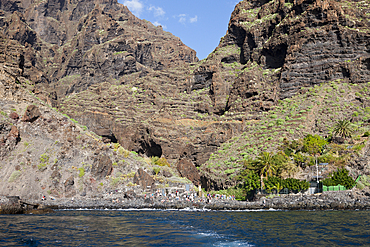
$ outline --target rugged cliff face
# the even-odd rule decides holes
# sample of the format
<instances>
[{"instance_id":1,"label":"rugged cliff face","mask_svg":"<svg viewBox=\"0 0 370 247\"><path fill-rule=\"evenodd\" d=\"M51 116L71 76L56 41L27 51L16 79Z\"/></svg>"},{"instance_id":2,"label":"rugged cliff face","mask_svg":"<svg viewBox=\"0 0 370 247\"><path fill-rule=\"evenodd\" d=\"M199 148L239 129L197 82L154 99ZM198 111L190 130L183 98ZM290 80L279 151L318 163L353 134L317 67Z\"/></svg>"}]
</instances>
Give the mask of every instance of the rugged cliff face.
<instances>
[{"instance_id":1,"label":"rugged cliff face","mask_svg":"<svg viewBox=\"0 0 370 247\"><path fill-rule=\"evenodd\" d=\"M263 150L275 150L276 146L264 139L277 137L255 136L258 127L255 123L267 123L266 114L276 115L279 100L307 93L307 88L337 79L340 83L362 83L370 81L369 7L366 2L346 1L241 1L236 7L231 17L227 34L222 38L218 47L204 60L198 61L195 52L183 44L179 39L146 21L134 17L127 8L113 0L95 0L73 1L55 0L33 1L0 0L0 45L3 51L0 62L17 70L22 84L41 99L77 120L102 137L105 142L119 142L124 148L135 151L144 156L165 156L172 164L177 164L181 174L191 171L187 176L197 183L200 179L193 166L200 167L204 185L208 188L223 188L236 184L234 178L243 162L235 156L244 156L245 149L254 149L251 155ZM264 140L272 145L238 143L241 133L253 133L250 138ZM304 123L309 133L324 132L328 130L312 119ZM215 156L209 156L217 151L220 162L216 164L220 169L213 168ZM229 143L235 143L234 152L226 152L225 145L233 146ZM297 121L293 121L295 130L301 125ZM292 138L299 137L283 129ZM352 100L352 96L359 91L347 96Z\"/></svg>"},{"instance_id":2,"label":"rugged cliff face","mask_svg":"<svg viewBox=\"0 0 370 247\"><path fill-rule=\"evenodd\" d=\"M160 70L184 64L197 61L195 52L184 45L179 39L146 21L137 19L127 8L115 1L96 1L92 0L82 1L2 1L0 6L3 10L2 26L4 34L11 39L18 41L24 48L31 47L22 53L40 57L38 66L43 73L44 81L38 81L31 77L34 83L42 82L50 83L50 87L55 89L60 97L86 89L93 84L108 80L116 80L125 75L140 72L146 73L147 69ZM34 65L35 61L24 59Z\"/></svg>"},{"instance_id":3,"label":"rugged cliff face","mask_svg":"<svg viewBox=\"0 0 370 247\"><path fill-rule=\"evenodd\" d=\"M111 192L118 193L122 197L131 198L135 193L140 194L146 189L167 188L185 186L189 181L181 178L175 167L166 167L155 165L149 160L145 160L136 154L125 149L118 144L105 144L100 137L66 116L57 112L38 98L26 88L26 79L20 75L21 70L12 68L0 63L0 190L3 195L16 195L29 200L39 200L45 195L47 199L56 198L81 197L94 198L106 198ZM151 176L155 166L158 170L154 180Z\"/></svg>"},{"instance_id":4,"label":"rugged cliff face","mask_svg":"<svg viewBox=\"0 0 370 247\"><path fill-rule=\"evenodd\" d=\"M228 101L220 103L220 111L247 112L251 113L268 110L276 100L290 97L300 91L301 87L311 86L337 79L347 79L355 84L369 81L369 9L365 2L325 1L241 1L236 7L231 17L227 34L222 38L220 44L200 66L197 72L210 80L215 84L224 85L225 90L221 92L224 99L228 96ZM227 71L230 75L216 76Z\"/></svg>"},{"instance_id":5,"label":"rugged cliff face","mask_svg":"<svg viewBox=\"0 0 370 247\"><path fill-rule=\"evenodd\" d=\"M262 151L276 151L280 138L285 137L293 139L301 137L306 133L316 133L326 136L330 130L329 126L333 125L338 118L350 118L356 107L337 107L345 102L350 102L365 111L366 95L356 101L356 96L366 89L367 84L355 89L341 88L348 93L346 99L341 99L344 95L337 95L336 103L320 105L321 98L317 98L315 102L303 102L301 98L315 96L307 88L335 80L340 83L364 83L370 81L370 57L369 8L366 2L330 1L242 1L236 7L231 17L227 34L222 38L219 46L205 60L198 63L198 68L194 73L194 78L207 78L203 84L218 103L218 113L227 116L240 116L248 126L242 136L237 136L223 145L200 169L204 176L203 185L208 188L220 189L235 185L236 177L245 157L254 156ZM295 96L292 101L288 102L290 114L286 114L286 103L278 101ZM314 108L314 114L301 114L305 112L312 112ZM321 97L330 97L320 93ZM295 112L298 107L302 112Z\"/></svg>"}]
</instances>

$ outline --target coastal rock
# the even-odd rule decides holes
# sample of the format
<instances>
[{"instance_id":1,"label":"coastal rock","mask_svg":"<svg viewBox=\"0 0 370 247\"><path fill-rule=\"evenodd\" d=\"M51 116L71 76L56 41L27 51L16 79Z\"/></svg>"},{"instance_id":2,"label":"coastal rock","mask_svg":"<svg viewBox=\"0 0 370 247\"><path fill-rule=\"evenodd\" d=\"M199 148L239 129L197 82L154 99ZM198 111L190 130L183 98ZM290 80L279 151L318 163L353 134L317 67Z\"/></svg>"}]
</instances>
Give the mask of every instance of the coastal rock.
<instances>
[{"instance_id":1,"label":"coastal rock","mask_svg":"<svg viewBox=\"0 0 370 247\"><path fill-rule=\"evenodd\" d=\"M135 174L133 181L134 183L139 185L143 187L145 189L149 188L153 189L154 188L154 184L155 182L153 178L141 168L139 168Z\"/></svg>"},{"instance_id":2,"label":"coastal rock","mask_svg":"<svg viewBox=\"0 0 370 247\"><path fill-rule=\"evenodd\" d=\"M188 178L193 184L197 186L200 185L201 181L199 173L197 169L194 164L192 164L189 160L183 159L179 161L177 165L177 169L181 176L184 177Z\"/></svg>"}]
</instances>

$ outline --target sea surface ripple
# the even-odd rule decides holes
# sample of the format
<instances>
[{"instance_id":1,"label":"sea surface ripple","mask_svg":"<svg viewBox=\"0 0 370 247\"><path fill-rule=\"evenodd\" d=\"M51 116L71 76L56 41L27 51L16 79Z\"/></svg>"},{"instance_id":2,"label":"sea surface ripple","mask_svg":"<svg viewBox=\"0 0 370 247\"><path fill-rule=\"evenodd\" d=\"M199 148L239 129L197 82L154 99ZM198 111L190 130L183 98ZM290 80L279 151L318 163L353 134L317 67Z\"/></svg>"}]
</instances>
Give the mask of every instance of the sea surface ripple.
<instances>
[{"instance_id":1,"label":"sea surface ripple","mask_svg":"<svg viewBox=\"0 0 370 247\"><path fill-rule=\"evenodd\" d=\"M184 210L180 211L172 210L165 211L155 210L77 210L71 211L65 210L46 215L0 215L0 246L370 246L370 216L368 211L216 211L198 211Z\"/></svg>"}]
</instances>

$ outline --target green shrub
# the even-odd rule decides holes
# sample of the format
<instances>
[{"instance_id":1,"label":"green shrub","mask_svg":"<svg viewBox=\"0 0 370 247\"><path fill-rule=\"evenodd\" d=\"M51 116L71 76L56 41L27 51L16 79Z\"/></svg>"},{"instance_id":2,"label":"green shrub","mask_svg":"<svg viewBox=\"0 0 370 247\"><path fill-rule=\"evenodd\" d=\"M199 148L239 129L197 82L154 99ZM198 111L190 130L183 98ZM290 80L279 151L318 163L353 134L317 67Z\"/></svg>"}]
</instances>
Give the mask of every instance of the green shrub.
<instances>
[{"instance_id":1,"label":"green shrub","mask_svg":"<svg viewBox=\"0 0 370 247\"><path fill-rule=\"evenodd\" d=\"M171 166L167 160L165 159L167 158L162 157L160 158L156 157L152 157L152 164L160 166L166 166L170 167Z\"/></svg>"},{"instance_id":2,"label":"green shrub","mask_svg":"<svg viewBox=\"0 0 370 247\"><path fill-rule=\"evenodd\" d=\"M84 176L85 174L85 169L82 167L78 169L79 171L79 176L80 178Z\"/></svg>"},{"instance_id":3,"label":"green shrub","mask_svg":"<svg viewBox=\"0 0 370 247\"><path fill-rule=\"evenodd\" d=\"M112 188L113 187L117 185L120 181L120 178L118 177L114 178L112 178L111 183Z\"/></svg>"},{"instance_id":4,"label":"green shrub","mask_svg":"<svg viewBox=\"0 0 370 247\"><path fill-rule=\"evenodd\" d=\"M130 152L122 147L121 145L117 150L119 154L124 156L126 158L129 156Z\"/></svg>"},{"instance_id":5,"label":"green shrub","mask_svg":"<svg viewBox=\"0 0 370 247\"><path fill-rule=\"evenodd\" d=\"M303 144L302 151L307 153L312 154L320 153L323 151L324 147L327 143L327 141L323 138L317 135L312 135L308 134L303 140Z\"/></svg>"},{"instance_id":6,"label":"green shrub","mask_svg":"<svg viewBox=\"0 0 370 247\"><path fill-rule=\"evenodd\" d=\"M353 178L348 175L349 173L349 171L344 168L340 168L335 172L331 174L330 175L330 176L322 181L323 185L328 186L336 186L340 184L340 185L344 186L348 189L352 189L355 184L355 182Z\"/></svg>"},{"instance_id":7,"label":"green shrub","mask_svg":"<svg viewBox=\"0 0 370 247\"><path fill-rule=\"evenodd\" d=\"M234 169L228 169L223 172L226 174L230 174L235 173L236 170Z\"/></svg>"},{"instance_id":8,"label":"green shrub","mask_svg":"<svg viewBox=\"0 0 370 247\"><path fill-rule=\"evenodd\" d=\"M360 179L361 182L366 186L370 186L370 177L366 176L367 175L362 175Z\"/></svg>"},{"instance_id":9,"label":"green shrub","mask_svg":"<svg viewBox=\"0 0 370 247\"><path fill-rule=\"evenodd\" d=\"M361 190L362 190L366 187L365 186L361 181L358 181L356 185L357 188Z\"/></svg>"},{"instance_id":10,"label":"green shrub","mask_svg":"<svg viewBox=\"0 0 370 247\"><path fill-rule=\"evenodd\" d=\"M21 171L14 171L9 178L8 182L13 182L18 178L21 176Z\"/></svg>"},{"instance_id":11,"label":"green shrub","mask_svg":"<svg viewBox=\"0 0 370 247\"><path fill-rule=\"evenodd\" d=\"M302 180L292 178L282 179L278 177L268 177L268 178L264 180L265 187L268 192L271 192L275 188L278 192L284 188L286 188L290 191L298 192L306 190L310 187L309 182Z\"/></svg>"},{"instance_id":12,"label":"green shrub","mask_svg":"<svg viewBox=\"0 0 370 247\"><path fill-rule=\"evenodd\" d=\"M41 155L39 161L40 159L40 163L48 163L49 162L49 158L50 158L47 154L43 154Z\"/></svg>"},{"instance_id":13,"label":"green shrub","mask_svg":"<svg viewBox=\"0 0 370 247\"><path fill-rule=\"evenodd\" d=\"M253 191L260 188L261 184L259 175L256 172L248 170L246 170L241 172L240 178L244 183L243 187L246 192Z\"/></svg>"},{"instance_id":14,"label":"green shrub","mask_svg":"<svg viewBox=\"0 0 370 247\"><path fill-rule=\"evenodd\" d=\"M40 163L39 162L38 169L40 170L44 170L44 169L49 163L49 161L50 157L45 153L41 155L39 159Z\"/></svg>"},{"instance_id":15,"label":"green shrub","mask_svg":"<svg viewBox=\"0 0 370 247\"><path fill-rule=\"evenodd\" d=\"M157 174L159 173L161 169L158 167L154 167L153 169L153 173L154 171L155 175L159 175Z\"/></svg>"}]
</instances>

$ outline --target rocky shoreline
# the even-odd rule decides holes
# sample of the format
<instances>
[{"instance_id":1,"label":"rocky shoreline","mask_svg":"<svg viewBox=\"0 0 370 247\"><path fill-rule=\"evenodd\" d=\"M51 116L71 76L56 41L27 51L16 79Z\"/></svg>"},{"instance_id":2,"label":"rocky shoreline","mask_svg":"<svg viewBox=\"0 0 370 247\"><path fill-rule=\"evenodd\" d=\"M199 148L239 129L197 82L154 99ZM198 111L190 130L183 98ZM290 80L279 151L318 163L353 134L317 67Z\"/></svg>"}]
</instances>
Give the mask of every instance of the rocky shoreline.
<instances>
[{"instance_id":1,"label":"rocky shoreline","mask_svg":"<svg viewBox=\"0 0 370 247\"><path fill-rule=\"evenodd\" d=\"M70 199L59 199L27 203L25 208L25 202L15 203L1 204L0 210L0 214L45 213L51 212L51 210L70 210L81 209L100 210L104 209L111 210L133 210L144 209L167 210L268 210L361 210L370 210L370 193L363 191L342 191L340 192L325 192L321 194L309 195L302 194L288 195L278 195L266 197L261 196L255 201L250 202L231 200L214 200L207 202L203 199L199 198L193 201L181 200L176 200L168 201L140 196L133 198L100 198L90 199L80 198L72 200Z\"/></svg>"}]
</instances>

